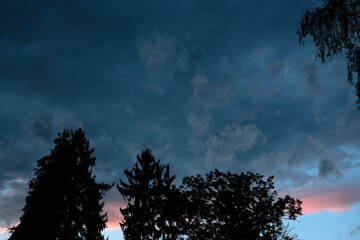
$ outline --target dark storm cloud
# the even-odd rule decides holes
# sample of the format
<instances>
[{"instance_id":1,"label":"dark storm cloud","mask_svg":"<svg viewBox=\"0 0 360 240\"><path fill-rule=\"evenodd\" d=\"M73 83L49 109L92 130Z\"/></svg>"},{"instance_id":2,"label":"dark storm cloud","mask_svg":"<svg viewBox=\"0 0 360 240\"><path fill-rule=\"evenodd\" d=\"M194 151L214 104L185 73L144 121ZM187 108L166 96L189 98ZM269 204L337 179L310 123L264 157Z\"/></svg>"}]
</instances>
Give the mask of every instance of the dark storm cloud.
<instances>
[{"instance_id":1,"label":"dark storm cloud","mask_svg":"<svg viewBox=\"0 0 360 240\"><path fill-rule=\"evenodd\" d=\"M41 115L35 111L31 110L28 115L25 119L23 127L33 136L33 138L47 142L51 141L54 136L55 135L53 122L51 120L50 116L45 115Z\"/></svg>"},{"instance_id":2,"label":"dark storm cloud","mask_svg":"<svg viewBox=\"0 0 360 240\"><path fill-rule=\"evenodd\" d=\"M31 161L28 157L32 156L33 152L26 147L21 147L22 142L13 142L8 139L1 138L0 143L0 183L6 180L10 180L13 178L26 178L30 176L29 172L35 165L35 163Z\"/></svg>"},{"instance_id":3,"label":"dark storm cloud","mask_svg":"<svg viewBox=\"0 0 360 240\"><path fill-rule=\"evenodd\" d=\"M0 226L5 227L10 227L18 221L25 199L27 191L27 181L30 176L30 172L35 166L35 165L31 158L32 152L25 148L21 148L19 143L14 143L7 140L2 137L0 141Z\"/></svg>"},{"instance_id":4,"label":"dark storm cloud","mask_svg":"<svg viewBox=\"0 0 360 240\"><path fill-rule=\"evenodd\" d=\"M233 96L235 96L238 91L236 83L241 81L237 75L236 77L236 72L232 65L228 63L227 62L225 58L224 61L221 65L220 70L220 76L216 92L216 95L219 100L220 104L224 105L228 104L228 103Z\"/></svg>"},{"instance_id":5,"label":"dark storm cloud","mask_svg":"<svg viewBox=\"0 0 360 240\"><path fill-rule=\"evenodd\" d=\"M324 178L334 174L338 176L340 173L337 168L334 162L331 161L327 159L321 159L319 163L319 176Z\"/></svg>"},{"instance_id":6,"label":"dark storm cloud","mask_svg":"<svg viewBox=\"0 0 360 240\"><path fill-rule=\"evenodd\" d=\"M12 182L29 180L37 160L50 152L54 135L66 128L84 128L97 157L97 164L94 171L98 179L111 183L121 177L124 168L129 168L143 148L151 147L156 157L169 164L179 179L190 173L203 172L216 167L237 172L251 170L268 175L273 175L289 189L294 187L315 188L329 180L318 176L330 175L337 171L344 173L357 167L356 158L340 147L349 146L357 152L360 148L358 133L360 129L359 116L356 112L354 93L346 81L346 72L341 60L325 65L314 61L312 46L298 47L296 32L302 10L317 5L317 1L262 0L258 1L213 0L157 1L38 1L34 2L0 1L0 123L0 189L5 205L20 205L21 187ZM9 215L0 213L0 222L15 218ZM108 195L109 201L117 201L117 194ZM12 189L16 194L7 194L5 189ZM324 158L331 162L326 166Z\"/></svg>"},{"instance_id":7,"label":"dark storm cloud","mask_svg":"<svg viewBox=\"0 0 360 240\"><path fill-rule=\"evenodd\" d=\"M23 206L25 202L26 193L28 189L27 188L27 182L20 178L11 180L1 182L0 189L0 226L5 227L11 227L19 221L18 217L20 216L21 212L21 208L18 206Z\"/></svg>"},{"instance_id":8,"label":"dark storm cloud","mask_svg":"<svg viewBox=\"0 0 360 240\"><path fill-rule=\"evenodd\" d=\"M350 236L354 236L359 234L360 232L360 226L357 227L351 230L350 235Z\"/></svg>"}]
</instances>

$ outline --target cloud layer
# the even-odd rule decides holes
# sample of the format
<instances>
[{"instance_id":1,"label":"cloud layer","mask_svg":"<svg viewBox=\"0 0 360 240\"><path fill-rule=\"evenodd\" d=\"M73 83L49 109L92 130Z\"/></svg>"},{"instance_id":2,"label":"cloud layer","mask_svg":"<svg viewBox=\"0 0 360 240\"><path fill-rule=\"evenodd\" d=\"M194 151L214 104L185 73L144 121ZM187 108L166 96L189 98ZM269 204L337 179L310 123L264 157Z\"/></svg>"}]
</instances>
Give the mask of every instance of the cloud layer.
<instances>
[{"instance_id":1,"label":"cloud layer","mask_svg":"<svg viewBox=\"0 0 360 240\"><path fill-rule=\"evenodd\" d=\"M327 65L314 60L314 49L310 40L305 46L298 46L296 31L302 10L318 5L316 0L236 1L192 0L176 1L112 1L105 2L93 1L82 2L64 1L57 3L46 1L20 5L13 1L0 1L0 22L6 23L0 30L0 133L0 226L5 227L17 223L23 205L28 181L32 176L36 160L47 154L52 147L52 139L65 128L84 128L97 157L97 164L94 170L98 180L111 183L123 177L123 170L130 167L143 148L152 148L155 156L165 163L169 163L178 181L189 174L204 173L214 168L232 172L254 171L267 176L274 175L279 192L290 193L303 199L305 212L313 213L325 210L336 211L347 210L360 201L357 188L360 159L360 116L356 110L354 89L346 81L346 68L341 56ZM106 197L111 229L118 222L117 205L121 200L119 194L110 194Z\"/></svg>"}]
</instances>

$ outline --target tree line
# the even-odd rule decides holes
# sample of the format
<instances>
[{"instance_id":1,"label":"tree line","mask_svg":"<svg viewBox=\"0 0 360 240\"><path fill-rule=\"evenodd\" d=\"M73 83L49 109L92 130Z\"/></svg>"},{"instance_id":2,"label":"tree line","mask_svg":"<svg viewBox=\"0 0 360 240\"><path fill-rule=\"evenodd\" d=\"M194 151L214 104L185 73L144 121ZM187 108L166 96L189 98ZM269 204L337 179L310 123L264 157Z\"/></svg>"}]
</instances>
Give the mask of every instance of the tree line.
<instances>
[{"instance_id":1,"label":"tree line","mask_svg":"<svg viewBox=\"0 0 360 240\"><path fill-rule=\"evenodd\" d=\"M126 206L120 209L123 219L120 224L125 240L211 240L233 239L254 240L260 239L269 240L282 239L287 240L296 239L296 234L291 235L283 221L285 219L294 220L302 214L301 201L288 196L282 197L277 196L272 176L266 179L261 175L249 172L239 174L214 170L204 175L194 175L183 178L181 186L174 185L175 175L171 175L169 165L156 160L149 148L141 152L132 168L124 170L125 178L119 180L115 186L126 202ZM95 165L94 149L89 144L82 129L73 131L65 130L54 139L55 145L50 154L37 161L33 179L28 182L29 191L19 224L9 229L11 240L45 239L50 240L103 240L102 231L106 228L107 214L103 212L104 203L102 199L106 192L115 184L97 183L91 168Z\"/></svg>"}]
</instances>

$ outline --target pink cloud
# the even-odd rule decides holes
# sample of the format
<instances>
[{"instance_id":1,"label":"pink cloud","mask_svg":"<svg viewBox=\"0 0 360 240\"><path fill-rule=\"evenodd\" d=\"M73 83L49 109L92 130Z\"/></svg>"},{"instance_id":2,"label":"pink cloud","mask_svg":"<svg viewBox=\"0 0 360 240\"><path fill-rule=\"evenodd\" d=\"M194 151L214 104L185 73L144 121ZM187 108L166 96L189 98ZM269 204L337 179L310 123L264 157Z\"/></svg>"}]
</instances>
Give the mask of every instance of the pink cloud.
<instances>
[{"instance_id":1,"label":"pink cloud","mask_svg":"<svg viewBox=\"0 0 360 240\"><path fill-rule=\"evenodd\" d=\"M7 232L7 228L5 227L0 226L0 234L2 234Z\"/></svg>"},{"instance_id":2,"label":"pink cloud","mask_svg":"<svg viewBox=\"0 0 360 240\"><path fill-rule=\"evenodd\" d=\"M355 203L360 202L360 193L357 189L343 188L337 189L331 189L323 191L312 192L311 194L298 198L303 201L302 208L303 206L303 213L308 214L318 213L324 211L329 211L334 213L347 211L350 210Z\"/></svg>"},{"instance_id":3,"label":"pink cloud","mask_svg":"<svg viewBox=\"0 0 360 240\"><path fill-rule=\"evenodd\" d=\"M108 219L107 226L106 230L115 230L120 228L120 227L119 223L122 221L123 217L120 212L120 207L124 207L125 206L124 203L120 202L112 201L106 201L105 203L104 210L108 215Z\"/></svg>"}]
</instances>

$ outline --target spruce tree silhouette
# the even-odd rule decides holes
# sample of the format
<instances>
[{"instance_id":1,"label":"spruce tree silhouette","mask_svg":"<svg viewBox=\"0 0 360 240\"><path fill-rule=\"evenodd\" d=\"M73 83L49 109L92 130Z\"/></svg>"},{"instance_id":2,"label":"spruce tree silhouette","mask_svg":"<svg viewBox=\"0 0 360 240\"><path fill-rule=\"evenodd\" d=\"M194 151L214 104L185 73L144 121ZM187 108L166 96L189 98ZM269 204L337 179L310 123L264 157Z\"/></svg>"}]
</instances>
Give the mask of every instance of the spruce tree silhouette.
<instances>
[{"instance_id":1,"label":"spruce tree silhouette","mask_svg":"<svg viewBox=\"0 0 360 240\"><path fill-rule=\"evenodd\" d=\"M307 10L302 14L302 19L300 22L300 26L297 32L300 44L304 44L304 39L307 35L311 35L317 48L317 52L316 56L321 58L324 63L328 59L330 60L344 50L346 55L348 75L347 80L353 85L354 74L356 74L357 79L356 84L356 95L358 98L357 103L360 104L360 0L322 0L323 4L321 7L317 7L313 9ZM360 111L360 106L357 107Z\"/></svg>"},{"instance_id":2,"label":"spruce tree silhouette","mask_svg":"<svg viewBox=\"0 0 360 240\"><path fill-rule=\"evenodd\" d=\"M95 157L91 156L95 149L89 149L89 142L85 137L85 132L81 129L74 131L65 130L54 139L55 146L50 155L44 157L37 161L37 166L35 169L34 177L29 183L29 190L22 216L18 225L10 229L11 236L9 240L76 240L103 240L104 238L101 232L106 226L107 214L102 212L104 204L101 200L105 193L111 186L104 183L97 183L91 169L95 164Z\"/></svg>"},{"instance_id":3,"label":"spruce tree silhouette","mask_svg":"<svg viewBox=\"0 0 360 240\"><path fill-rule=\"evenodd\" d=\"M200 175L187 177L183 179L182 191L187 200L184 217L186 224L184 229L184 233L189 240L195 240L199 239L206 240L269 240L284 239L288 240L295 239L297 235L290 235L286 228L284 228L283 219L295 220L301 213L301 201L297 199L296 200L287 195L283 198L278 198L275 189L272 176L263 181L263 176L249 172L239 174L223 173L215 169L206 175L205 179Z\"/></svg>"},{"instance_id":4,"label":"spruce tree silhouette","mask_svg":"<svg viewBox=\"0 0 360 240\"><path fill-rule=\"evenodd\" d=\"M123 170L128 183L120 179L120 183L116 186L123 198L128 201L127 207L119 209L125 219L120 223L124 236L125 240L137 240L176 239L181 232L179 218L182 213L178 203L180 203L181 196L178 190L172 183L176 176L170 176L169 169L169 165L160 164L159 160L156 161L150 149L146 149L138 156L136 162L131 170Z\"/></svg>"}]
</instances>

